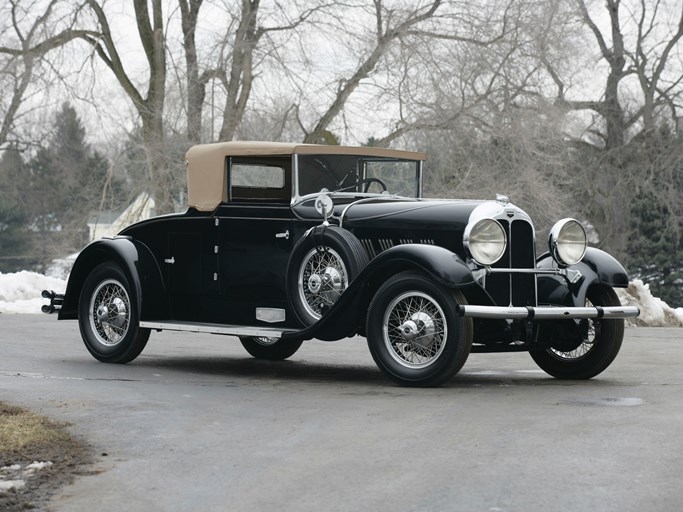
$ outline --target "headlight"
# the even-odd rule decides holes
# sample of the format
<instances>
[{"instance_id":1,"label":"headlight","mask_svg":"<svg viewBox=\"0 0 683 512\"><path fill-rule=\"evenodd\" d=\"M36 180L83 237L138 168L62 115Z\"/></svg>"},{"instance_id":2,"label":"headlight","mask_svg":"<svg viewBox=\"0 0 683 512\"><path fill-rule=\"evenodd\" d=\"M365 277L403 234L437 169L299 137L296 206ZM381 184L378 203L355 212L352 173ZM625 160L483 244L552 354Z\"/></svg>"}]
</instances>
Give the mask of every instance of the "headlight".
<instances>
[{"instance_id":1,"label":"headlight","mask_svg":"<svg viewBox=\"0 0 683 512\"><path fill-rule=\"evenodd\" d=\"M478 264L486 266L496 263L502 256L505 250L507 241L505 232L502 226L495 219L485 218L472 223L468 224L464 232L463 243L471 258L475 260Z\"/></svg>"},{"instance_id":2,"label":"headlight","mask_svg":"<svg viewBox=\"0 0 683 512\"><path fill-rule=\"evenodd\" d=\"M553 257L559 264L564 266L573 265L581 261L586 251L587 241L585 230L579 222L573 219L564 219L557 222L550 231L549 240L549 249Z\"/></svg>"}]
</instances>

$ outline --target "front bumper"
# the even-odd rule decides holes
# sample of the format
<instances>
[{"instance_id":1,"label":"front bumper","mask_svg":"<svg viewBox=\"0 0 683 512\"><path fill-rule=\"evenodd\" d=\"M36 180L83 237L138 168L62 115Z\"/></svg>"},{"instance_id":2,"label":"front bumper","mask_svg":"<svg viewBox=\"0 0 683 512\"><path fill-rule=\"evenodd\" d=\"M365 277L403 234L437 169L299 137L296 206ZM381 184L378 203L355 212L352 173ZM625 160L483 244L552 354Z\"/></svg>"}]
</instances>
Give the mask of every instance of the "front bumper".
<instances>
[{"instance_id":1,"label":"front bumper","mask_svg":"<svg viewBox=\"0 0 683 512\"><path fill-rule=\"evenodd\" d=\"M458 310L459 315L464 317L498 319L525 320L548 320L589 318L600 319L620 319L636 317L640 314L639 308L630 306L588 307L553 307L549 306L527 307L513 307L466 305L459 305Z\"/></svg>"}]
</instances>

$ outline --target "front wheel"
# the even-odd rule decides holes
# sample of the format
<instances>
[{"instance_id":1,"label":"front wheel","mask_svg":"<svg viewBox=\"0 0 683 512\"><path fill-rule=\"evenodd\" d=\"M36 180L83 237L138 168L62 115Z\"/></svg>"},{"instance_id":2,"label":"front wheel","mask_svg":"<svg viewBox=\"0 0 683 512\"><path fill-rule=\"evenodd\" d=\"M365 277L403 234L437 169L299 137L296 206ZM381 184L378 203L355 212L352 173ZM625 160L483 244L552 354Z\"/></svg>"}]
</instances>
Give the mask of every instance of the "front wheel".
<instances>
[{"instance_id":1,"label":"front wheel","mask_svg":"<svg viewBox=\"0 0 683 512\"><path fill-rule=\"evenodd\" d=\"M266 337L244 336L239 338L243 346L250 355L257 359L270 360L274 361L287 359L295 353L299 349L304 340L285 340L275 337Z\"/></svg>"},{"instance_id":2,"label":"front wheel","mask_svg":"<svg viewBox=\"0 0 683 512\"><path fill-rule=\"evenodd\" d=\"M403 386L428 387L441 385L451 379L463 366L470 352L472 341L472 319L460 317L457 313L457 305L467 303L461 292L441 287L420 273L405 272L395 276L382 285L373 298L368 313L366 330L369 349L378 367L391 379Z\"/></svg>"},{"instance_id":3,"label":"front wheel","mask_svg":"<svg viewBox=\"0 0 683 512\"><path fill-rule=\"evenodd\" d=\"M79 302L79 328L86 348L97 360L109 363L126 363L135 359L145 347L150 334L150 329L140 329L136 297L127 277L117 264L110 262L105 262L96 267L87 278L81 291Z\"/></svg>"},{"instance_id":4,"label":"front wheel","mask_svg":"<svg viewBox=\"0 0 683 512\"><path fill-rule=\"evenodd\" d=\"M539 346L530 351L531 356L541 369L556 378L578 380L592 378L606 369L616 357L620 349L624 334L624 319L615 319L595 321L589 318L587 332L585 338L579 340L572 346L559 346L555 347ZM588 289L585 306L621 306L620 302L614 290L607 286L594 286Z\"/></svg>"}]
</instances>

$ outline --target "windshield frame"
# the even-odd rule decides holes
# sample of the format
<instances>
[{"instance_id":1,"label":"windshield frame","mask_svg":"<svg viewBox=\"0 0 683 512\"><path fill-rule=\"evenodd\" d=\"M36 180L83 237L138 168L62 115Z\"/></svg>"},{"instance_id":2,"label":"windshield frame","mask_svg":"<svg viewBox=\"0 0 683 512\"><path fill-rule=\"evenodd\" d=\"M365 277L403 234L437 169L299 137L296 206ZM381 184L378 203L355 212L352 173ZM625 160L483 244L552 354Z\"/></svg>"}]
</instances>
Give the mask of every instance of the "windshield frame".
<instances>
[{"instance_id":1,"label":"windshield frame","mask_svg":"<svg viewBox=\"0 0 683 512\"><path fill-rule=\"evenodd\" d=\"M367 162L374 162L390 161L399 162L408 162L415 165L416 177L416 196L405 196L389 193L384 193L328 190L327 193L334 197L366 197L371 198L375 197L379 198L384 197L404 197L408 199L418 199L422 198L423 188L423 160L385 157L378 157L363 155L349 155L362 161L362 165L360 170L363 174L363 178L367 178ZM291 205L298 204L308 199L318 196L322 191L313 192L302 195L300 191L300 184L301 168L299 159L301 155L296 153L292 155L292 196ZM303 156L310 157L309 153ZM321 154L320 156L330 156Z\"/></svg>"}]
</instances>

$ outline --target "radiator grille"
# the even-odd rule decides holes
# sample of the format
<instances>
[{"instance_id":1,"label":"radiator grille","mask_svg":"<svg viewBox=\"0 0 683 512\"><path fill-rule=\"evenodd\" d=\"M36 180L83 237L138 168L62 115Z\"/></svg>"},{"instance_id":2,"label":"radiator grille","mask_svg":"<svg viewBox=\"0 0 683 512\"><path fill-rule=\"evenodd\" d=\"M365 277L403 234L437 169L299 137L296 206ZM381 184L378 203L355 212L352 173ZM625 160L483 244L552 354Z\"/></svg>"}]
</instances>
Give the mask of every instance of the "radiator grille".
<instances>
[{"instance_id":1,"label":"radiator grille","mask_svg":"<svg viewBox=\"0 0 683 512\"><path fill-rule=\"evenodd\" d=\"M536 279L534 274L502 274L492 274L486 277L486 288L498 306L536 306ZM529 269L535 267L535 244L533 228L530 223L524 220L518 220L498 219L505 230L508 238L508 243L504 256L492 268L525 268Z\"/></svg>"}]
</instances>

